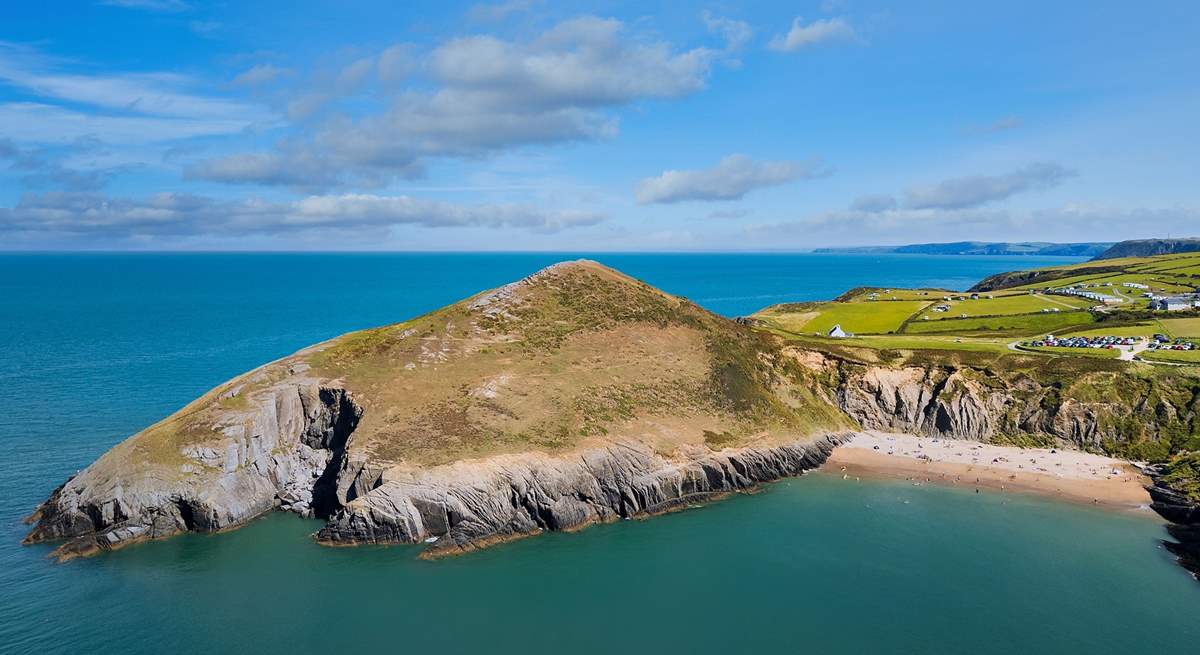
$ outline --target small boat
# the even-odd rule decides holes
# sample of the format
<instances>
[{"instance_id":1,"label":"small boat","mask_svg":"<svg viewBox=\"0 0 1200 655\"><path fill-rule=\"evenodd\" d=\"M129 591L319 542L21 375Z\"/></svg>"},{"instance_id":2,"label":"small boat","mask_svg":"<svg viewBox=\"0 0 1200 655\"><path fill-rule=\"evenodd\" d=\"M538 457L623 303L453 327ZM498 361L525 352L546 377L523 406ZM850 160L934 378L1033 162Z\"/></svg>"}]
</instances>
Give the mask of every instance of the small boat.
<instances>
[{"instance_id":1,"label":"small boat","mask_svg":"<svg viewBox=\"0 0 1200 655\"><path fill-rule=\"evenodd\" d=\"M436 536L430 536L424 540L424 543L434 543L438 541L440 537Z\"/></svg>"}]
</instances>

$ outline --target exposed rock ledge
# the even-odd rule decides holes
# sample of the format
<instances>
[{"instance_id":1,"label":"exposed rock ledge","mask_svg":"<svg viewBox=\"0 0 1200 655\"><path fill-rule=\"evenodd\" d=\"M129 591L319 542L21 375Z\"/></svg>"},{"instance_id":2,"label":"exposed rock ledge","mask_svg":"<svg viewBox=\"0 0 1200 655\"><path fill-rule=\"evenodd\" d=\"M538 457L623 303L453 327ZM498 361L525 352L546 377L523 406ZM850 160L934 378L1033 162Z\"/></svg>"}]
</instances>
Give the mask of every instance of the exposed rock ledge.
<instances>
[{"instance_id":1,"label":"exposed rock ledge","mask_svg":"<svg viewBox=\"0 0 1200 655\"><path fill-rule=\"evenodd\" d=\"M697 447L678 459L666 459L637 442L620 443L567 457L532 454L502 456L479 462L463 462L421 471L387 472L375 488L340 509L317 534L318 541L331 544L410 543L437 536L436 551L458 550L545 530L573 530L596 522L660 513L819 467L837 445L853 436L849 433L828 435L809 442L769 447L717 451Z\"/></svg>"},{"instance_id":2,"label":"exposed rock ledge","mask_svg":"<svg viewBox=\"0 0 1200 655\"><path fill-rule=\"evenodd\" d=\"M25 543L66 540L53 554L61 559L84 556L138 542L188 532L215 532L238 527L262 514L276 509L329 519L316 538L326 544L411 543L439 536L436 551L466 549L543 530L573 530L593 523L662 512L819 467L837 444L853 435L837 433L794 444L715 451L695 446L670 459L637 442L621 442L568 455L518 454L421 469L393 466L377 469L346 454L362 411L345 391L299 373L254 395L244 411L230 412L222 427L223 439L186 448L182 465L152 468L123 465L135 440L125 441L60 487L27 520L35 524Z\"/></svg>"}]
</instances>

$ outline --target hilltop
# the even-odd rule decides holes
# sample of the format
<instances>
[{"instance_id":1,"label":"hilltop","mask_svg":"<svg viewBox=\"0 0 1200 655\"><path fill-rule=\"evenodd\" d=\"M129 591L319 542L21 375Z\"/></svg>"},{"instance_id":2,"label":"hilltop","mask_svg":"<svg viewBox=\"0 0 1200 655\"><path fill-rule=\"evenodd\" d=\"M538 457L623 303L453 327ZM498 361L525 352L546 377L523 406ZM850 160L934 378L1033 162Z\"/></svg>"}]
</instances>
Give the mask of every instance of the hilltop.
<instances>
[{"instance_id":1,"label":"hilltop","mask_svg":"<svg viewBox=\"0 0 1200 655\"><path fill-rule=\"evenodd\" d=\"M1134 257L1149 257L1163 255L1187 253L1200 251L1200 238L1181 238L1177 239L1150 239L1121 241L1097 255L1093 259L1100 260Z\"/></svg>"}]
</instances>

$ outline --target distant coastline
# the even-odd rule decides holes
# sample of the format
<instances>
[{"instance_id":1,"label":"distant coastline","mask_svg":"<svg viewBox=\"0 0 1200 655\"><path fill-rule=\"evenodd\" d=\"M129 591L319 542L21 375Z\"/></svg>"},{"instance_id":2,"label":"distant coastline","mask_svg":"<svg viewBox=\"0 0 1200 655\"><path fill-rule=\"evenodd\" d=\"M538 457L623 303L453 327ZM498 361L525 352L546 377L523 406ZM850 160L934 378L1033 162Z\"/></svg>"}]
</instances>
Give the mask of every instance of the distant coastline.
<instances>
[{"instance_id":1,"label":"distant coastline","mask_svg":"<svg viewBox=\"0 0 1200 655\"><path fill-rule=\"evenodd\" d=\"M883 246L826 247L813 249L814 254L904 254L949 255L1018 256L1065 256L1094 257L1104 252L1113 246L1112 242L1061 243L1039 242L990 242L965 241L946 243L929 243Z\"/></svg>"}]
</instances>

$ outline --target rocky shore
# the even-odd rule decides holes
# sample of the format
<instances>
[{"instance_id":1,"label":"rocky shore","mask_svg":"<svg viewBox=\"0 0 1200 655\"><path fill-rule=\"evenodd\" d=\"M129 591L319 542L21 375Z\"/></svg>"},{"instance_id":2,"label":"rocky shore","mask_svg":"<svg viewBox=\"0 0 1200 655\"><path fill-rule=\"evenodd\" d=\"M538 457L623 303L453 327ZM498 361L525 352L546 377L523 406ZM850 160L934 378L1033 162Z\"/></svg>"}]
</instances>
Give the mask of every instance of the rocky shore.
<instances>
[{"instance_id":1,"label":"rocky shore","mask_svg":"<svg viewBox=\"0 0 1200 655\"><path fill-rule=\"evenodd\" d=\"M1180 564L1200 580L1200 504L1167 484L1161 478L1161 468L1151 467L1147 471L1155 481L1148 489L1152 499L1151 508L1170 523L1167 530L1174 541L1164 540L1163 545L1177 557Z\"/></svg>"}]
</instances>

